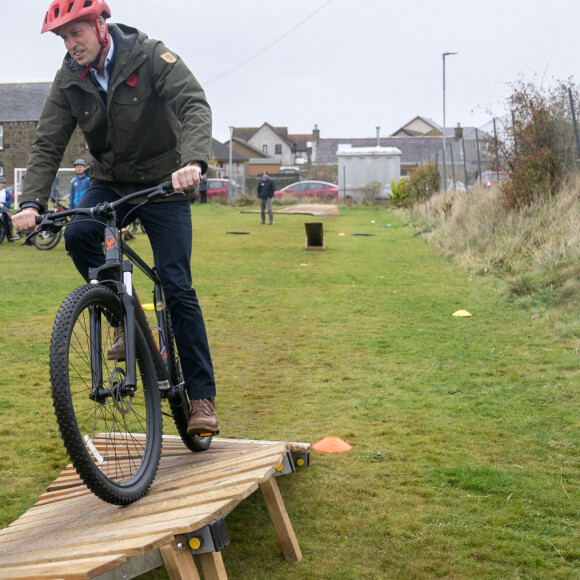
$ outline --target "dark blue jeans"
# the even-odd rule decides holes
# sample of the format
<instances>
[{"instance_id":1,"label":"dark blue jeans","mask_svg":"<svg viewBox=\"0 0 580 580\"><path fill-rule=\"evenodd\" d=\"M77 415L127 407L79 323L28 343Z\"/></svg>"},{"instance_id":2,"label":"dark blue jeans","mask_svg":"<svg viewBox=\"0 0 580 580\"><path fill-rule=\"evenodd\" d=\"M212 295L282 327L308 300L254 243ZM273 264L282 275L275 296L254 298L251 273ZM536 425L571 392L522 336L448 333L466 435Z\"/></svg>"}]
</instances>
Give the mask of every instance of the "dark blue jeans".
<instances>
[{"instance_id":1,"label":"dark blue jeans","mask_svg":"<svg viewBox=\"0 0 580 580\"><path fill-rule=\"evenodd\" d=\"M191 203L187 200L152 203L136 209L134 205L128 205L117 211L117 223L119 227L125 227L138 217L146 230L153 252L155 266L162 283L163 289L172 320L174 332L188 395L192 399L215 397L216 392L213 368L203 316L192 282L190 263L192 247ZM66 248L76 267L87 282L89 268L101 266L104 262L102 247L104 222L77 215L65 230ZM91 207L103 201L115 201L119 196L104 183L92 183L77 207Z\"/></svg>"}]
</instances>

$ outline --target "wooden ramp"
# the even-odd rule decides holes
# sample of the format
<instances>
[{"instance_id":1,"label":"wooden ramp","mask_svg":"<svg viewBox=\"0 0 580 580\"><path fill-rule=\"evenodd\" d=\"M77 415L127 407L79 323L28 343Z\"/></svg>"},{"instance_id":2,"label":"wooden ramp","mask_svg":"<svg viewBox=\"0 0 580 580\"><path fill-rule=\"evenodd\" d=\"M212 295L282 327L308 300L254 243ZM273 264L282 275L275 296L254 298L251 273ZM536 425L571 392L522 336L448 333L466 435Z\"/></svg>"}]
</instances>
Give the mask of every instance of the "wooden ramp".
<instances>
[{"instance_id":1,"label":"wooden ramp","mask_svg":"<svg viewBox=\"0 0 580 580\"><path fill-rule=\"evenodd\" d=\"M114 506L97 499L82 483L71 465L66 468L32 508L0 533L0 580L35 579L67 580L94 579L105 580L130 579L164 565L171 579L195 580L200 578L195 560L201 565L205 580L221 580L227 577L220 550L230 543L224 518L236 505L260 488L263 494L286 561L299 561L302 556L274 476L294 472L295 465L308 465L310 444L222 439L215 437L209 450L202 453L192 453L182 443L179 437L164 436L161 463L154 483L145 497L128 506Z\"/></svg>"}]
</instances>

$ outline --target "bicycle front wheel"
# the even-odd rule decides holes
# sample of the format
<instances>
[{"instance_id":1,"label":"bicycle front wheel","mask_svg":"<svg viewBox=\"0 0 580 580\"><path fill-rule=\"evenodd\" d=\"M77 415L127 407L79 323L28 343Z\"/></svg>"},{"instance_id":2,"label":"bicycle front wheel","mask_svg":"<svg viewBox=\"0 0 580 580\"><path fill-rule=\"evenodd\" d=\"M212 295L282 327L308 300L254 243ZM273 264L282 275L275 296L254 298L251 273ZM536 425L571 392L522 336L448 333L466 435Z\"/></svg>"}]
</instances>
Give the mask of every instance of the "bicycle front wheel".
<instances>
[{"instance_id":1,"label":"bicycle front wheel","mask_svg":"<svg viewBox=\"0 0 580 580\"><path fill-rule=\"evenodd\" d=\"M56 317L51 340L50 359L51 388L56 418L65 447L78 474L90 490L101 499L112 504L123 505L137 500L147 492L155 476L160 458L162 439L161 403L155 367L143 333L139 327L135 328L137 368L137 384L133 387L125 384L126 368L124 361L107 360L107 352L113 343L114 327L122 324L123 316L119 297L106 286L88 284L75 289L64 301Z\"/></svg>"},{"instance_id":2,"label":"bicycle front wheel","mask_svg":"<svg viewBox=\"0 0 580 580\"><path fill-rule=\"evenodd\" d=\"M63 234L62 229L57 232L53 232L45 231L40 232L32 238L32 242L37 249L42 250L49 250L55 247L59 242Z\"/></svg>"}]
</instances>

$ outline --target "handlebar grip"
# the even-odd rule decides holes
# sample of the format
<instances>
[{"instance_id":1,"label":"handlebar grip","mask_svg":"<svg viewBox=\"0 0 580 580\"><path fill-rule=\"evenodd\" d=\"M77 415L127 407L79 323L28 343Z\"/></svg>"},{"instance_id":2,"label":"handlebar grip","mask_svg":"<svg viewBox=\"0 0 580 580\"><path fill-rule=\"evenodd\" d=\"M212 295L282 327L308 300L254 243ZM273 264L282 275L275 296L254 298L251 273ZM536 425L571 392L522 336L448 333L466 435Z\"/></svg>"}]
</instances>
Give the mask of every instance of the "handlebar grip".
<instances>
[{"instance_id":1,"label":"handlebar grip","mask_svg":"<svg viewBox=\"0 0 580 580\"><path fill-rule=\"evenodd\" d=\"M173 186L172 181L168 181L161 183L160 186L166 193L173 193L175 190Z\"/></svg>"},{"instance_id":2,"label":"handlebar grip","mask_svg":"<svg viewBox=\"0 0 580 580\"><path fill-rule=\"evenodd\" d=\"M36 215L35 218L35 222L38 226L39 225L41 224L43 220L43 216L41 215Z\"/></svg>"}]
</instances>

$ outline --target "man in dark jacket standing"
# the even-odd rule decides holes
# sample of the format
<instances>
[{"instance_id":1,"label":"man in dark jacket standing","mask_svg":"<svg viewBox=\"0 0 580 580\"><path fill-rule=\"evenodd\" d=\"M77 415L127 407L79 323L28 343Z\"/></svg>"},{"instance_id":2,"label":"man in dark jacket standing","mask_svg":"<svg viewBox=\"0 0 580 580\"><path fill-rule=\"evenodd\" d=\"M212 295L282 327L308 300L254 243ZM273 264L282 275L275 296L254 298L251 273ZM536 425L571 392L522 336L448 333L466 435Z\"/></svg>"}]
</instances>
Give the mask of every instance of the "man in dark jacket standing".
<instances>
[{"instance_id":1,"label":"man in dark jacket standing","mask_svg":"<svg viewBox=\"0 0 580 580\"><path fill-rule=\"evenodd\" d=\"M90 207L171 179L175 190L188 191L195 187L206 170L211 141L211 111L202 88L181 58L158 41L149 38L142 32L121 24L106 24L111 12L105 0L53 0L45 17L42 32L52 31L63 39L67 52L61 68L57 73L39 121L23 185L21 212L12 218L17 230L35 229L35 215L45 211L49 193L68 143L77 125L84 133L93 161L86 171L92 182L78 207ZM160 277L173 322L175 336L190 401L189 434L218 432L218 418L214 411L215 381L204 321L192 280L190 267L192 239L191 209L187 195L177 195L164 202L123 208L118 214L118 226L125 226L138 217L146 229L153 251L155 266ZM81 218L72 221L65 231L66 247L80 273L87 279L89 270L105 263L102 249L103 223ZM122 328L115 331L116 342L107 354L109 359L124 360L125 346Z\"/></svg>"},{"instance_id":2,"label":"man in dark jacket standing","mask_svg":"<svg viewBox=\"0 0 580 580\"><path fill-rule=\"evenodd\" d=\"M261 224L265 225L265 212L267 207L269 221L269 225L273 225L272 199L274 195L275 187L273 182L270 178L268 172L264 171L257 189L257 194L260 201L261 217Z\"/></svg>"}]
</instances>

